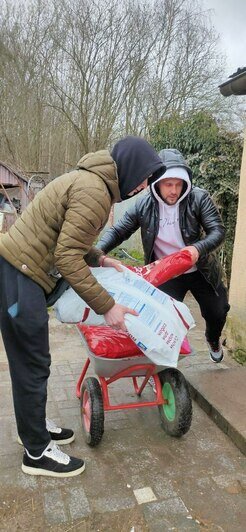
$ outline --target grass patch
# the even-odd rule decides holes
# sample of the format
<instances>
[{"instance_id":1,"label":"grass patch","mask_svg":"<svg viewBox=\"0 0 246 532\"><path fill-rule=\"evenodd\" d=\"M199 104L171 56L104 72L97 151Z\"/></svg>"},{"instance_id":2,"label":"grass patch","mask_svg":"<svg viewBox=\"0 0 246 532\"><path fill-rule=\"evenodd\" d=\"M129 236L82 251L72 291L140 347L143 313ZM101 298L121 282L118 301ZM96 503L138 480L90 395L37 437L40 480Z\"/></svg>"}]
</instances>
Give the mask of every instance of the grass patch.
<instances>
[{"instance_id":1,"label":"grass patch","mask_svg":"<svg viewBox=\"0 0 246 532\"><path fill-rule=\"evenodd\" d=\"M122 248L118 247L107 254L110 256L115 258L119 260L126 265L136 266L140 266L144 265L144 257L143 253L139 251L134 249L128 250L126 250L127 255L123 252Z\"/></svg>"},{"instance_id":2,"label":"grass patch","mask_svg":"<svg viewBox=\"0 0 246 532\"><path fill-rule=\"evenodd\" d=\"M242 365L246 365L246 351L242 349L236 349L236 350L232 352L232 355L235 360L240 364Z\"/></svg>"}]
</instances>

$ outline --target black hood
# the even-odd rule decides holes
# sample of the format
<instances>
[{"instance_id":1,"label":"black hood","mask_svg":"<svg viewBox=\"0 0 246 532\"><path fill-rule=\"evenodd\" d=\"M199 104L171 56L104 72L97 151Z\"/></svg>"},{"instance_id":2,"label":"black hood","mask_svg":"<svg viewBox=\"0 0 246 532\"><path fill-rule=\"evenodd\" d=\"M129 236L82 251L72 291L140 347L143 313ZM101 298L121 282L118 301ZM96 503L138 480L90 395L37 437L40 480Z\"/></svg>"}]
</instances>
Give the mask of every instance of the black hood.
<instances>
[{"instance_id":1,"label":"black hood","mask_svg":"<svg viewBox=\"0 0 246 532\"><path fill-rule=\"evenodd\" d=\"M180 151L176 149L163 149L158 154L161 159L166 167L166 171L167 170L173 167L179 167L183 168L188 172L191 183L192 183L192 172L185 160L185 159Z\"/></svg>"},{"instance_id":2,"label":"black hood","mask_svg":"<svg viewBox=\"0 0 246 532\"><path fill-rule=\"evenodd\" d=\"M148 184L152 183L165 172L165 166L155 150L146 140L140 137L128 136L117 142L113 148L111 154L117 166L120 194L122 200L128 199L128 194L134 190L138 186L150 175L152 174L152 176L149 180Z\"/></svg>"}]
</instances>

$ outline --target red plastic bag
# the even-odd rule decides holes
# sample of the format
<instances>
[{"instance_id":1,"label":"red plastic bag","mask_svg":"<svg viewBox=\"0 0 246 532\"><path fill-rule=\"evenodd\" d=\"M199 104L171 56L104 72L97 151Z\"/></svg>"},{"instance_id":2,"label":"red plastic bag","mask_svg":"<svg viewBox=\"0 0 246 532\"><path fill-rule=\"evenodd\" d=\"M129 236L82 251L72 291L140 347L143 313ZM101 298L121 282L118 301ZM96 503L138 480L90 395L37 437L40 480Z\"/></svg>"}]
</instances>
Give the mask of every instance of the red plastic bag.
<instances>
[{"instance_id":1,"label":"red plastic bag","mask_svg":"<svg viewBox=\"0 0 246 532\"><path fill-rule=\"evenodd\" d=\"M180 350L180 355L187 355L191 354L192 350L189 342L187 338L188 337L185 337L182 343Z\"/></svg>"},{"instance_id":2,"label":"red plastic bag","mask_svg":"<svg viewBox=\"0 0 246 532\"><path fill-rule=\"evenodd\" d=\"M142 267L127 266L130 270L143 277L146 281L150 282L153 286L157 287L162 284L169 280L182 274L193 266L190 251L184 250L172 254L166 257L162 258Z\"/></svg>"},{"instance_id":3,"label":"red plastic bag","mask_svg":"<svg viewBox=\"0 0 246 532\"><path fill-rule=\"evenodd\" d=\"M105 326L88 326L80 323L78 327L84 336L90 351L99 357L103 357L112 359L119 358L144 356L143 354L127 333L112 329L111 327ZM181 345L180 354L183 355L187 355L191 353L190 345L186 337Z\"/></svg>"},{"instance_id":4,"label":"red plastic bag","mask_svg":"<svg viewBox=\"0 0 246 532\"><path fill-rule=\"evenodd\" d=\"M136 345L126 332L115 330L108 326L89 326L81 324L81 323L77 325L79 329L83 334L89 348L96 356L110 358L112 359L117 358L134 357L143 356L142 352Z\"/></svg>"}]
</instances>

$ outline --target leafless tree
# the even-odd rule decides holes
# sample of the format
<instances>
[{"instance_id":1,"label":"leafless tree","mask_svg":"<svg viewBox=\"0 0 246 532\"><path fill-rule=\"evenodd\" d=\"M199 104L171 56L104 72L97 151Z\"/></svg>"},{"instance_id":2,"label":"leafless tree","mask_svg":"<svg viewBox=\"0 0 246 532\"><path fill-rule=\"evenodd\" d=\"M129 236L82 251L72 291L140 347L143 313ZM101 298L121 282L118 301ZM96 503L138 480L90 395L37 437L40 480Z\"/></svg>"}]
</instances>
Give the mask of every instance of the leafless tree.
<instances>
[{"instance_id":1,"label":"leafless tree","mask_svg":"<svg viewBox=\"0 0 246 532\"><path fill-rule=\"evenodd\" d=\"M188 0L70 0L30 0L21 4L21 0L2 0L3 8L0 17L0 157L13 162L30 171L45 170L53 174L69 169L83 153L101 148L109 147L117 138L126 134L147 134L150 127L160 119L175 112L184 114L191 110L209 108L210 112L218 111L217 86L220 63L217 52L217 37L212 27L207 13L203 11L199 3Z\"/></svg>"}]
</instances>

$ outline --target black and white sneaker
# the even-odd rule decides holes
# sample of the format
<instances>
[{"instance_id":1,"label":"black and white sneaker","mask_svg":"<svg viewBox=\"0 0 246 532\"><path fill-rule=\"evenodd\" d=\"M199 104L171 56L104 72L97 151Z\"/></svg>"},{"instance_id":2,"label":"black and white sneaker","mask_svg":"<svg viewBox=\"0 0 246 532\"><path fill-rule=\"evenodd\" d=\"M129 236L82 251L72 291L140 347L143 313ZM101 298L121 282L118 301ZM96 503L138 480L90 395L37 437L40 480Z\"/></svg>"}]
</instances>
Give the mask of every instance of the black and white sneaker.
<instances>
[{"instance_id":1,"label":"black and white sneaker","mask_svg":"<svg viewBox=\"0 0 246 532\"><path fill-rule=\"evenodd\" d=\"M61 428L56 425L53 421L46 418L46 427L49 432L51 439L57 444L62 445L69 444L74 441L75 438L74 433L72 429ZM20 437L18 436L17 440L19 444L23 444Z\"/></svg>"},{"instance_id":2,"label":"black and white sneaker","mask_svg":"<svg viewBox=\"0 0 246 532\"><path fill-rule=\"evenodd\" d=\"M65 478L75 476L80 474L84 471L85 467L84 461L81 459L75 458L63 453L55 443L52 440L39 457L34 457L25 449L23 458L22 469L23 472L30 475L36 475L56 477Z\"/></svg>"},{"instance_id":3,"label":"black and white sneaker","mask_svg":"<svg viewBox=\"0 0 246 532\"><path fill-rule=\"evenodd\" d=\"M208 346L211 360L216 363L220 363L223 359L223 349L221 345L220 341L210 342L207 341Z\"/></svg>"}]
</instances>

